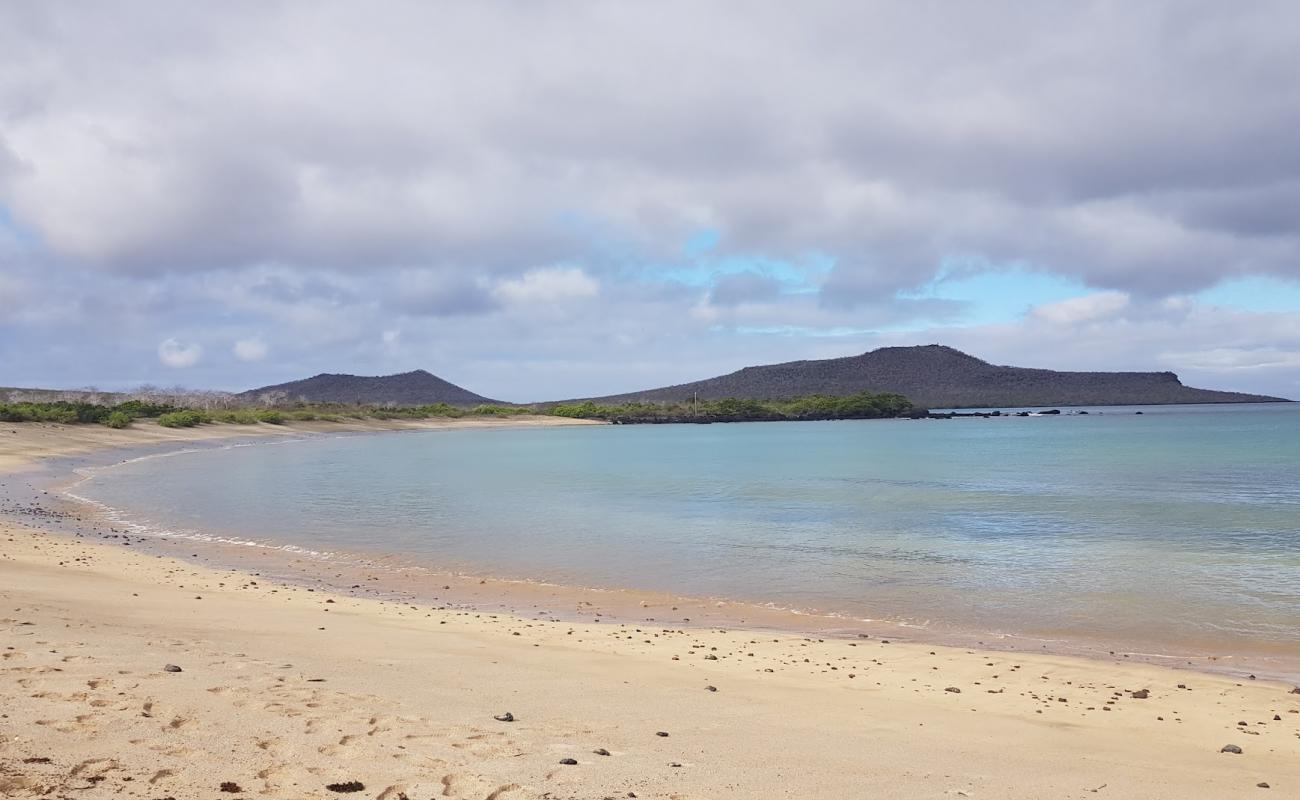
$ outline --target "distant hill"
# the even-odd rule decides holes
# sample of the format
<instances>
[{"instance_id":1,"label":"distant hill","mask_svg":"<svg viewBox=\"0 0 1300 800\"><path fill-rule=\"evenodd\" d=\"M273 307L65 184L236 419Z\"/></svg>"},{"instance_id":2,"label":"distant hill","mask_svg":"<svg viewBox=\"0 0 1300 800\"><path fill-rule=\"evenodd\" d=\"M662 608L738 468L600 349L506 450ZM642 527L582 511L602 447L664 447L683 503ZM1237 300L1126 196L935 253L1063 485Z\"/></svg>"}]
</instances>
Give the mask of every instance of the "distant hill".
<instances>
[{"instance_id":1,"label":"distant hill","mask_svg":"<svg viewBox=\"0 0 1300 800\"><path fill-rule=\"evenodd\" d=\"M460 406L470 406L480 404L494 404L498 402L474 393L440 378L424 370L384 376L361 376L345 374L321 374L305 379L253 389L239 394L241 398L259 400L266 396L277 396L288 402L302 402L415 406L442 403Z\"/></svg>"},{"instance_id":2,"label":"distant hill","mask_svg":"<svg viewBox=\"0 0 1300 800\"><path fill-rule=\"evenodd\" d=\"M856 356L748 367L727 375L679 385L592 399L606 403L685 401L697 394L702 400L728 397L765 399L814 394L845 396L865 391L903 394L917 406L932 408L963 408L1150 404L1264 402L1279 401L1283 398L1184 387L1173 372L1068 372L994 365L944 345L882 348Z\"/></svg>"}]
</instances>

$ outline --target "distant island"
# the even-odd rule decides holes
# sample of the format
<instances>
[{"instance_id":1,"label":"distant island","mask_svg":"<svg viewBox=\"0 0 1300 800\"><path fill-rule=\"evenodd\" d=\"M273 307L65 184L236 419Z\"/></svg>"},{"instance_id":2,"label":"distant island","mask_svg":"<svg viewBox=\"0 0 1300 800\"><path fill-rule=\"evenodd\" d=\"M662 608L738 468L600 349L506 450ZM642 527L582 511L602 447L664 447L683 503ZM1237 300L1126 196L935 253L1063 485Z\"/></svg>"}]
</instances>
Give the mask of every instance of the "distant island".
<instances>
[{"instance_id":1,"label":"distant island","mask_svg":"<svg viewBox=\"0 0 1300 800\"><path fill-rule=\"evenodd\" d=\"M423 370L384 376L325 374L236 393L143 388L137 392L115 393L81 390L0 389L0 422L22 421L102 424L119 428L148 417L167 427L185 427L209 423L274 424L296 421L339 421L350 418L407 419L506 416L538 414L632 424L678 422L714 422L942 417L931 409L957 409L1225 403L1287 402L1284 398L1186 387L1173 372L1069 372L994 365L945 345L881 348L856 356L749 367L716 378L605 397L526 404L505 403L487 398Z\"/></svg>"},{"instance_id":2,"label":"distant island","mask_svg":"<svg viewBox=\"0 0 1300 800\"><path fill-rule=\"evenodd\" d=\"M266 405L275 405L287 403L415 406L445 404L456 406L497 405L501 403L453 384L424 370L415 371L385 376L361 376L346 374L321 374L305 379L267 386L242 392L239 397Z\"/></svg>"},{"instance_id":3,"label":"distant island","mask_svg":"<svg viewBox=\"0 0 1300 800\"><path fill-rule=\"evenodd\" d=\"M729 398L767 400L813 395L843 397L862 393L903 395L919 408L972 408L1282 402L1285 398L1185 387L1174 372L1070 372L994 365L950 347L937 345L886 347L855 356L748 367L726 375L678 385L589 399L598 405L668 403Z\"/></svg>"}]
</instances>

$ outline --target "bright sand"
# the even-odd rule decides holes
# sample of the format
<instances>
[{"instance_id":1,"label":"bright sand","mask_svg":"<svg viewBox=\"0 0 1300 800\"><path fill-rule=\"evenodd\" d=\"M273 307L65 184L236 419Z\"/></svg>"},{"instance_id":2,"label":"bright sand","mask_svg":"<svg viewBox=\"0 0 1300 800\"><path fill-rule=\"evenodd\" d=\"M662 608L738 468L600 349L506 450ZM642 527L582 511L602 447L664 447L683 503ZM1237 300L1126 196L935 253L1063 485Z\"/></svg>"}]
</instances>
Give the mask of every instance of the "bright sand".
<instances>
[{"instance_id":1,"label":"bright sand","mask_svg":"<svg viewBox=\"0 0 1300 800\"><path fill-rule=\"evenodd\" d=\"M340 796L326 786L360 781L357 797L409 798L796 797L1172 798L1300 796L1300 698L1289 686L1140 664L858 639L815 639L765 632L568 621L423 606L318 591L141 552L116 540L77 539L0 522L0 796L190 798L241 794L291 798ZM144 424L133 430L17 424L0 425L0 470L17 470L36 459L99 449L224 436L413 427L412 423L325 425L217 426L171 431ZM515 722L492 719L509 710ZM1242 754L1219 753L1232 743Z\"/></svg>"}]
</instances>

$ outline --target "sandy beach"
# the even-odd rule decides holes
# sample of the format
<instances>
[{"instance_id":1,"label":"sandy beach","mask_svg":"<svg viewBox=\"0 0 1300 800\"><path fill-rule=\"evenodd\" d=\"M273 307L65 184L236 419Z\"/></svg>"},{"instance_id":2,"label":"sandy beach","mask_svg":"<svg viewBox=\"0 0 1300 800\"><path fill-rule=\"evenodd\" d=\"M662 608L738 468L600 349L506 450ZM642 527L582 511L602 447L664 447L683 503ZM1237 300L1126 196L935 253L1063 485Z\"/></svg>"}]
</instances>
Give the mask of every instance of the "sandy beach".
<instances>
[{"instance_id":1,"label":"sandy beach","mask_svg":"<svg viewBox=\"0 0 1300 800\"><path fill-rule=\"evenodd\" d=\"M542 599L515 614L468 610L457 604L416 604L270 581L260 575L145 552L129 538L73 538L11 520L0 522L0 790L3 796L186 798L228 796L409 798L952 798L1155 798L1292 796L1300 791L1300 695L1287 684L1123 662L945 647L868 636L848 639L668 624L669 609L645 602L646 623L564 619ZM0 425L0 474L47 459L101 450L241 435L280 436L429 426L397 422L130 429L22 424ZM557 419L439 422L438 426L555 424Z\"/></svg>"}]
</instances>

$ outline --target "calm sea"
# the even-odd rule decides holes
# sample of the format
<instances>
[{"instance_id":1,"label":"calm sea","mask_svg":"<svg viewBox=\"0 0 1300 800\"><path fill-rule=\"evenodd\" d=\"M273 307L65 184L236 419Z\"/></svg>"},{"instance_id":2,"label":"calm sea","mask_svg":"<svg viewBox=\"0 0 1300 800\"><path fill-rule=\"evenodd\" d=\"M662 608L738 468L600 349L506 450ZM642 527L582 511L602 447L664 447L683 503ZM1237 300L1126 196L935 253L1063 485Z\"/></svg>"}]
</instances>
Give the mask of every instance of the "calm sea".
<instances>
[{"instance_id":1,"label":"calm sea","mask_svg":"<svg viewBox=\"0 0 1300 800\"><path fill-rule=\"evenodd\" d=\"M238 447L140 460L101 471L76 490L158 530L198 531L327 551L374 553L491 575L726 598L933 628L1053 638L1081 634L1145 648L1300 653L1300 405L1088 409L1088 415L934 421L861 421L411 432Z\"/></svg>"}]
</instances>

